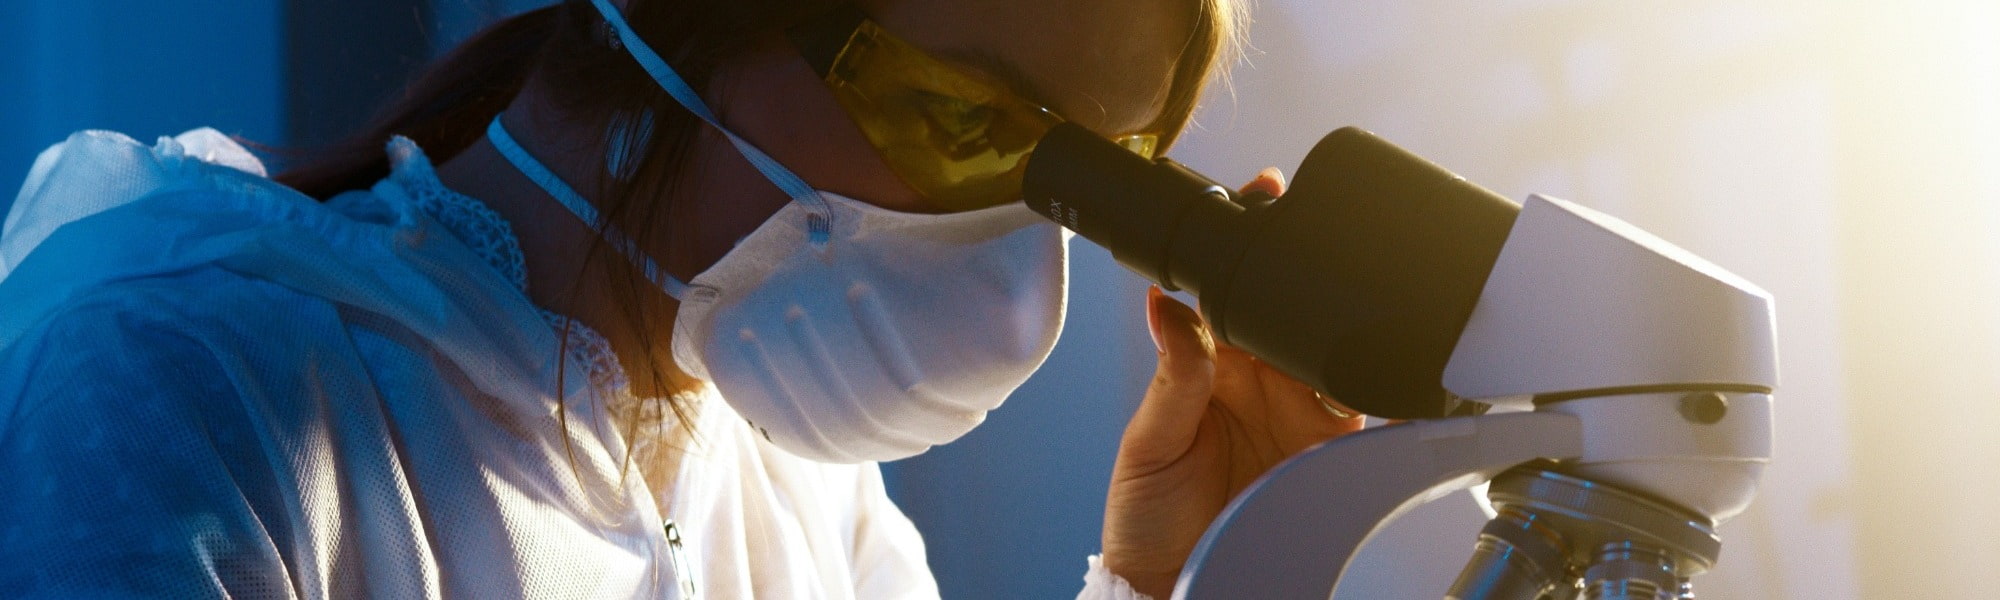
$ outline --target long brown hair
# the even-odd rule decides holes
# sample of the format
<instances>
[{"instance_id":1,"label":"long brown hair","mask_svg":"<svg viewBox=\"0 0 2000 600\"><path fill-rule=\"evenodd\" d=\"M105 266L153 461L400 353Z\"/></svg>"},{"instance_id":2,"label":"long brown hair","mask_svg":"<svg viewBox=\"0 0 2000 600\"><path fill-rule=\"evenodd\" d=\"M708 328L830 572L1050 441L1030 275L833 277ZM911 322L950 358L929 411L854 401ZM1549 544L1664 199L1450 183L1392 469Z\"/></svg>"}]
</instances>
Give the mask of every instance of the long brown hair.
<instances>
[{"instance_id":1,"label":"long brown hair","mask_svg":"<svg viewBox=\"0 0 2000 600\"><path fill-rule=\"evenodd\" d=\"M627 178L606 177L594 196L605 218L633 235L639 245L657 247L641 237L656 228L634 225L675 218L675 207L649 201L681 179L700 121L673 102L626 53L607 42L605 25L588 0L565 0L555 5L508 18L485 28L427 67L404 92L357 133L319 150L275 179L315 198L326 199L344 191L366 188L390 172L383 146L395 134L413 139L434 161L446 162L482 138L486 124L506 108L531 77L547 84L552 101L569 121L605 134L598 142L621 144L620 154L642 158ZM697 90L705 89L720 65L745 52L761 32L780 31L848 0L632 0L625 11L630 24ZM1189 121L1201 92L1219 66L1235 59L1244 21L1244 7L1236 0L1200 0L1191 35L1174 70L1165 108L1155 123L1164 149ZM628 281L605 282L608 290L630 300L618 303L639 331L651 331L637 294L652 293L652 285L635 276ZM684 408L669 396L623 424L629 443L643 419L663 418L667 410L685 418ZM651 136L613 138L614 124L634 119L646 114L654 127ZM686 389L675 374L652 371L651 390ZM598 242L585 255L583 269L604 256L609 247ZM661 342L640 335L643 353L653 357Z\"/></svg>"}]
</instances>

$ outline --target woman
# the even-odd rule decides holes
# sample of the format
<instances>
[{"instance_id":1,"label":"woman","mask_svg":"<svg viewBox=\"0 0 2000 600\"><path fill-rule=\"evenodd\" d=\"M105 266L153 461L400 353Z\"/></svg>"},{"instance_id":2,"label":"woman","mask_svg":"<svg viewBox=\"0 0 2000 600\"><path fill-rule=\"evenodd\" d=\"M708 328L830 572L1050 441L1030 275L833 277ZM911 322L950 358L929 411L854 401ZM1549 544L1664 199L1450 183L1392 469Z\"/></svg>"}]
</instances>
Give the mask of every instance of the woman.
<instances>
[{"instance_id":1,"label":"woman","mask_svg":"<svg viewBox=\"0 0 2000 600\"><path fill-rule=\"evenodd\" d=\"M115 134L85 131L40 156L0 235L0 458L11 484L0 489L0 595L228 597L935 597L918 534L885 496L875 462L908 456L966 433L1046 357L1061 323L1066 272L1063 235L1017 203L1020 161L1051 122L1069 119L1147 154L1167 146L1186 121L1209 70L1236 35L1235 7L1224 1L1071 3L1052 0L809 2L573 0L498 23L439 62L375 127L273 182L241 147L205 129L147 148ZM1238 351L1213 344L1193 310L1152 291L1147 306L1160 369L1123 439L1106 508L1103 560L1091 557L1084 597L1165 596L1200 533L1235 491L1296 450L1358 428L1359 420ZM1276 193L1283 185L1269 172L1251 185Z\"/></svg>"}]
</instances>

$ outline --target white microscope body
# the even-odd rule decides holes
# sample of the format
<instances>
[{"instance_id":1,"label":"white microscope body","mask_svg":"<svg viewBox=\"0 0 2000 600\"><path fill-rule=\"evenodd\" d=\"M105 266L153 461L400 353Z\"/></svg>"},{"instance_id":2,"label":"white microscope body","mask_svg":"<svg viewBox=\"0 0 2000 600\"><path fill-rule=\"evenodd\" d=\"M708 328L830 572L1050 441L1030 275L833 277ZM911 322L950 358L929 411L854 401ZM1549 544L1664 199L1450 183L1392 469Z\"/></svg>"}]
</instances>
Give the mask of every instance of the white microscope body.
<instances>
[{"instance_id":1,"label":"white microscope body","mask_svg":"<svg viewBox=\"0 0 2000 600\"><path fill-rule=\"evenodd\" d=\"M1175 598L1328 598L1356 551L1385 523L1418 504L1486 481L1499 515L1478 538L1475 555L1448 597L1536 600L1693 597L1687 579L1713 566L1721 545L1713 527L1745 510L1772 452L1772 391L1777 384L1772 297L1752 283L1622 221L1568 202L1533 195L1522 208L1445 370L1443 387L1459 397L1504 408L1493 413L1372 428L1311 449L1275 468L1226 507L1191 555L1176 587Z\"/></svg>"}]
</instances>

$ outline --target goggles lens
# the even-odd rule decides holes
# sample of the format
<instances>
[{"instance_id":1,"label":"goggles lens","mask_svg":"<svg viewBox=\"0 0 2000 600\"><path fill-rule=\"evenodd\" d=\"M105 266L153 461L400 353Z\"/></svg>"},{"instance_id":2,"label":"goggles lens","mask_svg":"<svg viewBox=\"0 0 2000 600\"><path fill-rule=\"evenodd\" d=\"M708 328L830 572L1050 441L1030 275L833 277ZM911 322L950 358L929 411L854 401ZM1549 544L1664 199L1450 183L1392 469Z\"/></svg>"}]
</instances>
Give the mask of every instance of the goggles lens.
<instances>
[{"instance_id":1,"label":"goggles lens","mask_svg":"<svg viewBox=\"0 0 2000 600\"><path fill-rule=\"evenodd\" d=\"M1047 109L1013 95L1005 86L976 78L897 39L869 20L860 20L823 75L833 93L893 171L943 213L973 210L1018 201L1026 159L1044 133L1063 120ZM1138 134L1115 140L1136 153L1151 159L1158 139L1154 134Z\"/></svg>"}]
</instances>

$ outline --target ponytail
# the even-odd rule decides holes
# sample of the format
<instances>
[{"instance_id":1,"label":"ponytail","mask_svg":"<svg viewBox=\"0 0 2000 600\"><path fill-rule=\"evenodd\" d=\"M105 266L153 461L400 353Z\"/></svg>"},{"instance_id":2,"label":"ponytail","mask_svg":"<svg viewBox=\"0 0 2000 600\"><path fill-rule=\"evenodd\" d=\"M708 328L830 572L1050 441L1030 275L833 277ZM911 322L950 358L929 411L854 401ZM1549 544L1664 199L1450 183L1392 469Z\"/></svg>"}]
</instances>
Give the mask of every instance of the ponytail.
<instances>
[{"instance_id":1,"label":"ponytail","mask_svg":"<svg viewBox=\"0 0 2000 600\"><path fill-rule=\"evenodd\" d=\"M502 20L478 33L426 68L395 102L391 103L358 133L313 152L311 157L275 176L276 181L322 201L347 190L364 189L388 175L390 166L382 146L394 135L410 137L435 161L447 161L479 139L489 121L508 107L538 63L543 49L558 31L561 3Z\"/></svg>"}]
</instances>

